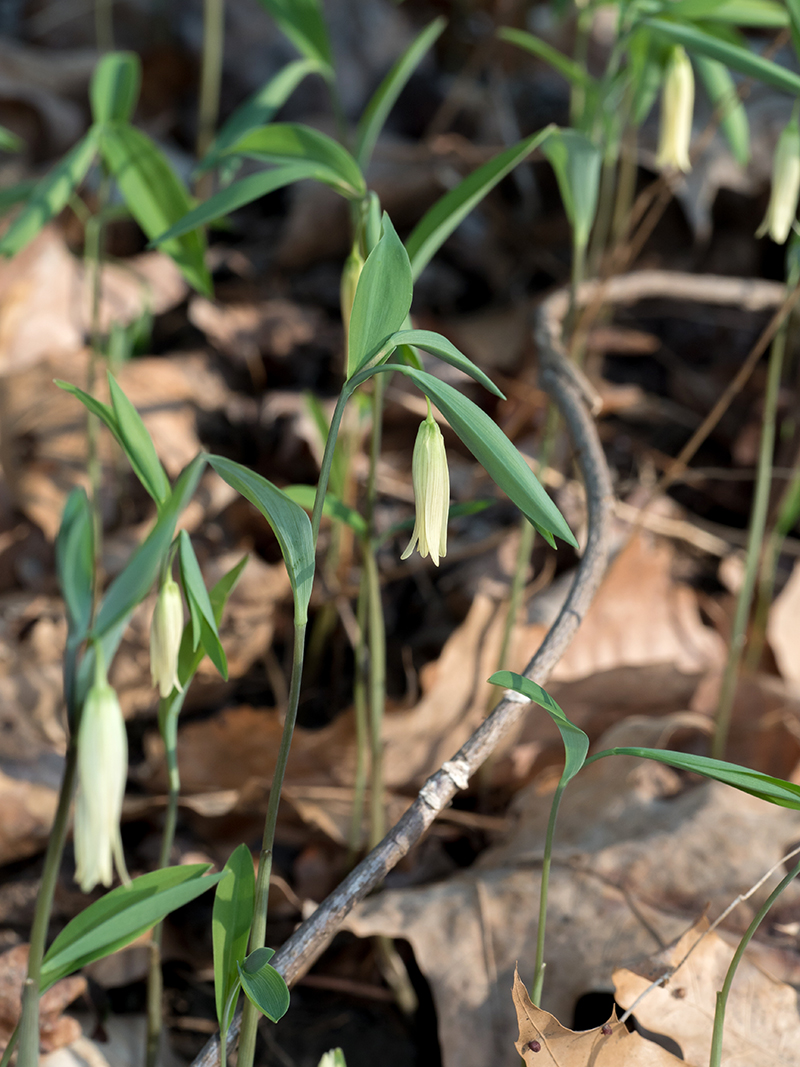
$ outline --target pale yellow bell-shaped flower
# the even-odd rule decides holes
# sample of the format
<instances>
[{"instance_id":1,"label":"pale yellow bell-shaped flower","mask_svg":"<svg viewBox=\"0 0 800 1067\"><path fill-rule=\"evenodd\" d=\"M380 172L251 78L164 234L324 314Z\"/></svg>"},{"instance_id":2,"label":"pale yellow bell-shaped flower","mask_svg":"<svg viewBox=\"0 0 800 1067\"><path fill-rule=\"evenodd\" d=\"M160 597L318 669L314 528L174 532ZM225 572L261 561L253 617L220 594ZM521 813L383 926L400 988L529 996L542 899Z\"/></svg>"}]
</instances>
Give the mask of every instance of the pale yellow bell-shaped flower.
<instances>
[{"instance_id":1,"label":"pale yellow bell-shaped flower","mask_svg":"<svg viewBox=\"0 0 800 1067\"><path fill-rule=\"evenodd\" d=\"M178 585L173 579L168 577L163 583L160 589L151 625L150 636L150 661L152 685L157 687L162 698L167 698L174 688L180 692L184 691L178 679L178 659L184 623L182 599Z\"/></svg>"},{"instance_id":2,"label":"pale yellow bell-shaped flower","mask_svg":"<svg viewBox=\"0 0 800 1067\"><path fill-rule=\"evenodd\" d=\"M661 169L679 170L686 173L690 171L689 147L691 139L695 89L692 65L683 46L674 46L667 64L661 99L661 118L656 165Z\"/></svg>"},{"instance_id":3,"label":"pale yellow bell-shaped flower","mask_svg":"<svg viewBox=\"0 0 800 1067\"><path fill-rule=\"evenodd\" d=\"M800 194L800 126L797 119L793 118L784 129L778 141L773 162L773 173L771 193L767 210L763 221L756 233L756 237L761 237L768 233L772 240L779 245L785 243L795 222Z\"/></svg>"},{"instance_id":4,"label":"pale yellow bell-shaped flower","mask_svg":"<svg viewBox=\"0 0 800 1067\"><path fill-rule=\"evenodd\" d=\"M125 866L120 834L120 819L128 769L128 755L126 729L116 692L107 682L102 666L83 706L77 738L77 789L74 819L75 878L84 892L90 892L99 882L108 887L112 880L114 860L123 883L130 881Z\"/></svg>"},{"instance_id":5,"label":"pale yellow bell-shaped flower","mask_svg":"<svg viewBox=\"0 0 800 1067\"><path fill-rule=\"evenodd\" d=\"M442 433L429 410L428 417L420 424L413 452L412 475L416 509L416 520L411 540L400 558L407 559L417 545L421 556L426 557L429 553L434 564L438 566L440 558L446 556L447 544L447 528L449 509L449 473Z\"/></svg>"}]
</instances>

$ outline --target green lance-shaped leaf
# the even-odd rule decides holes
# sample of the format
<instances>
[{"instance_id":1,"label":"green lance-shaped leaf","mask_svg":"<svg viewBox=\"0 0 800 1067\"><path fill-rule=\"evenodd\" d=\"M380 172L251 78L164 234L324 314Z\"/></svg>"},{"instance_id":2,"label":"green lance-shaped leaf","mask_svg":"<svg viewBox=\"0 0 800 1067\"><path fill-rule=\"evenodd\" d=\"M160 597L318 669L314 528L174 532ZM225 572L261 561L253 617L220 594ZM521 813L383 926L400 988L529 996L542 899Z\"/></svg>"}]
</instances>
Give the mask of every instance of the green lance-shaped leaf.
<instances>
[{"instance_id":1,"label":"green lance-shaped leaf","mask_svg":"<svg viewBox=\"0 0 800 1067\"><path fill-rule=\"evenodd\" d=\"M412 267L413 278L416 279L433 256L461 222L494 187L545 140L553 127L547 127L497 155L468 176L436 202L421 219L407 239L406 246Z\"/></svg>"},{"instance_id":2,"label":"green lance-shaped leaf","mask_svg":"<svg viewBox=\"0 0 800 1067\"><path fill-rule=\"evenodd\" d=\"M376 142L389 114L403 89L423 58L444 30L447 21L441 16L428 25L409 46L393 66L371 98L359 121L356 136L355 158L364 170L368 165Z\"/></svg>"},{"instance_id":3,"label":"green lance-shaped leaf","mask_svg":"<svg viewBox=\"0 0 800 1067\"><path fill-rule=\"evenodd\" d=\"M28 199L36 187L36 181L32 179L26 179L13 185L0 189L0 216L4 215L11 207Z\"/></svg>"},{"instance_id":4,"label":"green lance-shaped leaf","mask_svg":"<svg viewBox=\"0 0 800 1067\"><path fill-rule=\"evenodd\" d=\"M160 728L164 732L161 716L163 710L165 717L175 708L175 714L180 711L188 685L196 672L206 652L205 645L207 634L205 624L201 628L201 647L194 648L192 625L191 619L183 631L178 661L178 679L185 693L179 693L176 689L167 701L160 702L159 708ZM226 603L237 582L249 558L245 556L213 586L209 594L217 630L220 624Z\"/></svg>"},{"instance_id":5,"label":"green lance-shaped leaf","mask_svg":"<svg viewBox=\"0 0 800 1067\"><path fill-rule=\"evenodd\" d=\"M84 490L76 488L70 493L65 506L55 546L56 559L59 581L66 606L69 629L81 639L86 634L91 620L94 578L94 528L91 506Z\"/></svg>"},{"instance_id":6,"label":"green lance-shaped leaf","mask_svg":"<svg viewBox=\"0 0 800 1067\"><path fill-rule=\"evenodd\" d=\"M186 235L200 227L207 225L276 190L304 179L312 179L325 183L330 177L330 172L324 167L316 163L300 162L252 174L226 187L190 211L171 227L153 239L150 245L158 245Z\"/></svg>"},{"instance_id":7,"label":"green lance-shaped leaf","mask_svg":"<svg viewBox=\"0 0 800 1067\"><path fill-rule=\"evenodd\" d=\"M544 41L540 38L529 32L509 27L500 27L497 32L498 37L525 50L546 62L564 76L571 84L586 88L594 87L597 83L584 68Z\"/></svg>"},{"instance_id":8,"label":"green lance-shaped leaf","mask_svg":"<svg viewBox=\"0 0 800 1067\"><path fill-rule=\"evenodd\" d=\"M90 89L90 98L92 113L95 123L100 124L111 122L126 123L130 121L139 98L141 78L141 65L138 55L132 52L112 52L105 55L99 62L92 78Z\"/></svg>"},{"instance_id":9,"label":"green lance-shaped leaf","mask_svg":"<svg viewBox=\"0 0 800 1067\"><path fill-rule=\"evenodd\" d=\"M332 77L333 67L333 58L327 29L319 0L261 0L262 4L275 20L285 34L304 56L315 60L325 68L328 77Z\"/></svg>"},{"instance_id":10,"label":"green lance-shaped leaf","mask_svg":"<svg viewBox=\"0 0 800 1067\"><path fill-rule=\"evenodd\" d=\"M262 476L235 462L219 456L211 455L206 459L222 478L261 511L273 530L278 540L294 594L296 622L304 624L307 620L308 605L313 584L315 557L310 520L302 508L289 499L287 495Z\"/></svg>"},{"instance_id":11,"label":"green lance-shaped leaf","mask_svg":"<svg viewBox=\"0 0 800 1067\"><path fill-rule=\"evenodd\" d=\"M423 349L467 374L498 398L505 399L504 395L485 373L445 337L435 332L423 330L404 330L392 335L387 342L387 346L397 347L405 345Z\"/></svg>"},{"instance_id":12,"label":"green lance-shaped leaf","mask_svg":"<svg viewBox=\"0 0 800 1067\"><path fill-rule=\"evenodd\" d=\"M193 206L187 191L172 169L163 154L145 134L130 125L115 122L101 127L100 151L107 166L112 173L129 210L148 238L153 240L185 216ZM204 260L206 245L205 237L200 230L193 231L161 243L162 250L171 257L192 286L204 295L212 295L211 279Z\"/></svg>"},{"instance_id":13,"label":"green lance-shaped leaf","mask_svg":"<svg viewBox=\"0 0 800 1067\"><path fill-rule=\"evenodd\" d=\"M413 283L409 258L388 216L385 212L382 220L383 232L381 238L367 257L358 280L349 322L347 368L348 377L364 367L386 344L390 336L400 330L406 320L411 306Z\"/></svg>"},{"instance_id":14,"label":"green lance-shaped leaf","mask_svg":"<svg viewBox=\"0 0 800 1067\"><path fill-rule=\"evenodd\" d=\"M625 746L613 748L594 755L590 761L611 755L627 755L654 760L687 772L694 773L723 783L779 806L800 810L800 786L739 765L697 755L658 749Z\"/></svg>"},{"instance_id":15,"label":"green lance-shaped leaf","mask_svg":"<svg viewBox=\"0 0 800 1067\"><path fill-rule=\"evenodd\" d=\"M555 547L554 535L577 548L577 543L565 520L536 478L520 453L493 420L479 407L453 387L430 374L412 367L395 364L383 364L363 372L347 383L347 389L352 390L373 373L391 371L406 374L437 407L451 427L484 468L498 487L505 492L551 546Z\"/></svg>"},{"instance_id":16,"label":"green lance-shaped leaf","mask_svg":"<svg viewBox=\"0 0 800 1067\"><path fill-rule=\"evenodd\" d=\"M228 668L226 656L220 640L215 614L189 535L184 529L179 532L179 559L182 583L189 607L193 652L197 649L201 641L206 652L223 678L227 680Z\"/></svg>"},{"instance_id":17,"label":"green lance-shaped leaf","mask_svg":"<svg viewBox=\"0 0 800 1067\"><path fill-rule=\"evenodd\" d=\"M277 1023L287 1011L290 1003L290 995L285 980L268 962L274 954L274 950L267 948L258 948L252 952L238 968L243 991L258 1010L273 1022Z\"/></svg>"},{"instance_id":18,"label":"green lance-shaped leaf","mask_svg":"<svg viewBox=\"0 0 800 1067\"><path fill-rule=\"evenodd\" d=\"M157 455L152 439L136 409L109 371L108 376L112 406L121 443L134 471L149 494L160 507L168 500L171 494L170 484L165 471Z\"/></svg>"},{"instance_id":19,"label":"green lance-shaped leaf","mask_svg":"<svg viewBox=\"0 0 800 1067\"><path fill-rule=\"evenodd\" d=\"M646 28L639 27L630 35L628 47L629 63L627 75L632 93L631 121L635 129L641 126L649 114L661 87L664 77L664 61L669 52L669 47L656 40Z\"/></svg>"},{"instance_id":20,"label":"green lance-shaped leaf","mask_svg":"<svg viewBox=\"0 0 800 1067\"><path fill-rule=\"evenodd\" d=\"M27 245L48 222L60 213L84 178L95 157L98 147L98 129L92 126L84 137L75 145L59 164L35 185L23 209L0 240L0 255L13 256Z\"/></svg>"},{"instance_id":21,"label":"green lance-shaped leaf","mask_svg":"<svg viewBox=\"0 0 800 1067\"><path fill-rule=\"evenodd\" d=\"M794 95L800 94L800 75L754 53L745 47L741 47L689 24L674 23L663 19L648 19L643 23L660 36L681 45L694 54L704 55L716 60L739 72Z\"/></svg>"},{"instance_id":22,"label":"green lance-shaped leaf","mask_svg":"<svg viewBox=\"0 0 800 1067\"><path fill-rule=\"evenodd\" d=\"M560 782L562 786L566 785L583 767L589 747L589 738L582 730L570 721L555 700L541 687L529 678L503 669L489 677L489 682L521 694L546 710L559 730L565 748L565 766Z\"/></svg>"},{"instance_id":23,"label":"green lance-shaped leaf","mask_svg":"<svg viewBox=\"0 0 800 1067\"><path fill-rule=\"evenodd\" d=\"M20 152L25 146L25 142L15 133L3 126L0 126L0 151L11 152Z\"/></svg>"},{"instance_id":24,"label":"green lance-shaped leaf","mask_svg":"<svg viewBox=\"0 0 800 1067\"><path fill-rule=\"evenodd\" d=\"M170 912L196 898L219 882L224 873L205 875L210 867L209 863L164 868L133 879L129 886L120 886L93 903L71 920L54 941L44 957L41 974L42 993L59 980L93 961L108 955L131 942L163 919Z\"/></svg>"},{"instance_id":25,"label":"green lance-shaped leaf","mask_svg":"<svg viewBox=\"0 0 800 1067\"><path fill-rule=\"evenodd\" d=\"M790 25L792 40L796 53L800 55L800 0L787 0L787 7L790 18Z\"/></svg>"},{"instance_id":26,"label":"green lance-shaped leaf","mask_svg":"<svg viewBox=\"0 0 800 1067\"><path fill-rule=\"evenodd\" d=\"M179 476L169 501L162 509L157 522L145 540L133 554L123 571L114 579L101 602L93 630L95 636L100 637L124 619L148 593L171 542L178 517L185 507L194 491L205 464L205 457L201 454L192 461Z\"/></svg>"},{"instance_id":27,"label":"green lance-shaped leaf","mask_svg":"<svg viewBox=\"0 0 800 1067\"><path fill-rule=\"evenodd\" d=\"M677 0L667 8L671 18L683 21L703 20L730 24L736 26L747 26L778 29L787 26L789 22L789 16L785 7L774 0Z\"/></svg>"},{"instance_id":28,"label":"green lance-shaped leaf","mask_svg":"<svg viewBox=\"0 0 800 1067\"><path fill-rule=\"evenodd\" d=\"M268 123L285 103L302 80L310 74L320 72L320 63L312 59L293 60L249 98L232 114L219 131L199 169L200 173L214 166L228 149L250 131Z\"/></svg>"},{"instance_id":29,"label":"green lance-shaped leaf","mask_svg":"<svg viewBox=\"0 0 800 1067\"><path fill-rule=\"evenodd\" d=\"M357 162L344 147L330 137L310 127L300 124L274 123L250 131L227 148L223 155L241 155L276 164L288 164L298 162L317 165L326 176L323 180L344 196L353 199L361 199L366 193L365 181Z\"/></svg>"},{"instance_id":30,"label":"green lance-shaped leaf","mask_svg":"<svg viewBox=\"0 0 800 1067\"><path fill-rule=\"evenodd\" d=\"M554 129L543 143L542 148L555 172L565 210L573 230L575 244L581 248L586 248L596 212L602 156L601 150L580 131L569 129Z\"/></svg>"},{"instance_id":31,"label":"green lance-shaped leaf","mask_svg":"<svg viewBox=\"0 0 800 1067\"><path fill-rule=\"evenodd\" d=\"M217 886L212 915L212 933L216 1008L220 1031L224 1034L229 1028L240 983L238 968L245 960L254 907L255 883L253 861L249 848L242 843L233 852L225 865L222 878Z\"/></svg>"},{"instance_id":32,"label":"green lance-shaped leaf","mask_svg":"<svg viewBox=\"0 0 800 1067\"><path fill-rule=\"evenodd\" d=\"M726 66L705 56L697 55L694 59L694 64L700 75L713 107L719 110L721 127L730 146L735 159L742 166L746 166L750 158L750 136L748 119L744 106L738 96L735 83Z\"/></svg>"},{"instance_id":33,"label":"green lance-shaped leaf","mask_svg":"<svg viewBox=\"0 0 800 1067\"><path fill-rule=\"evenodd\" d=\"M342 522L351 527L359 537L366 537L368 529L365 519L354 509L346 505L334 494L329 491L326 495L323 505L323 515L336 521ZM285 487L284 491L288 497L308 512L312 512L316 494L316 486L297 484Z\"/></svg>"}]
</instances>

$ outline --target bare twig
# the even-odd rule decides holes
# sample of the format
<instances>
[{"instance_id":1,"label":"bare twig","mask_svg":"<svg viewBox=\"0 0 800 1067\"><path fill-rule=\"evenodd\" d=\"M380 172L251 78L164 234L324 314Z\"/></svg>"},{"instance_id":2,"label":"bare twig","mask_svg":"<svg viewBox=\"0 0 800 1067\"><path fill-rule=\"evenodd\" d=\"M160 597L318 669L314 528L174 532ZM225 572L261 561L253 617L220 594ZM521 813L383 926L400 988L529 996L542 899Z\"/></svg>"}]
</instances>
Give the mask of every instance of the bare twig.
<instances>
[{"instance_id":1,"label":"bare twig","mask_svg":"<svg viewBox=\"0 0 800 1067\"><path fill-rule=\"evenodd\" d=\"M524 672L536 681L543 684L567 648L595 596L606 568L613 497L610 475L594 423L587 407L584 388L566 359L560 336L568 299L559 291L541 306L535 326L541 361L541 382L556 403L568 427L586 489L588 512L588 539L573 585L559 616ZM415 801L385 838L369 854L298 929L271 961L290 985L301 977L322 953L354 906L385 879L388 873L422 837L440 813L522 717L531 703L513 692L506 695L455 756L427 781ZM219 1035L212 1038L193 1062L192 1067L216 1067L219 1063ZM228 1032L228 1048L234 1047L242 1016L238 1012Z\"/></svg>"}]
</instances>

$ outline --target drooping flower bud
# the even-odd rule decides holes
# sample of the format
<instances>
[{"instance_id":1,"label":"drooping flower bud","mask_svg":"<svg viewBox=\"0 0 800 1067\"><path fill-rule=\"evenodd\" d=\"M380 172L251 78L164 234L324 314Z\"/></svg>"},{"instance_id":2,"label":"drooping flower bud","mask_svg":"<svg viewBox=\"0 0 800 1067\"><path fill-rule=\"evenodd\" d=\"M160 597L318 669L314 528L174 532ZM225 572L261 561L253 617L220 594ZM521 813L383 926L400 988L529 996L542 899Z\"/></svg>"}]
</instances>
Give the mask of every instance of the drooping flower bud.
<instances>
[{"instance_id":1,"label":"drooping flower bud","mask_svg":"<svg viewBox=\"0 0 800 1067\"><path fill-rule=\"evenodd\" d=\"M126 729L116 693L106 680L104 668L100 665L97 672L95 683L88 693L81 715L77 744L77 789L74 820L75 878L84 892L88 892L99 883L109 887L112 880L114 860L123 883L129 881L122 851L120 832L120 818L127 776L128 758Z\"/></svg>"},{"instance_id":2,"label":"drooping flower bud","mask_svg":"<svg viewBox=\"0 0 800 1067\"><path fill-rule=\"evenodd\" d=\"M183 691L178 679L178 659L184 622L182 601L179 587L173 579L168 577L161 586L150 630L150 659L152 684L159 689L160 696L165 699L175 687L179 692Z\"/></svg>"},{"instance_id":3,"label":"drooping flower bud","mask_svg":"<svg viewBox=\"0 0 800 1067\"><path fill-rule=\"evenodd\" d=\"M656 165L661 169L670 169L688 172L692 169L689 158L694 102L694 78L692 65L683 46L674 46L667 64L661 99L661 120Z\"/></svg>"},{"instance_id":4,"label":"drooping flower bud","mask_svg":"<svg viewBox=\"0 0 800 1067\"><path fill-rule=\"evenodd\" d=\"M446 556L449 506L449 474L443 436L429 409L428 417L420 424L413 452L412 475L416 509L416 520L411 540L400 558L407 559L417 545L421 556L426 557L429 553L435 565L439 566L439 558Z\"/></svg>"},{"instance_id":5,"label":"drooping flower bud","mask_svg":"<svg viewBox=\"0 0 800 1067\"><path fill-rule=\"evenodd\" d=\"M773 162L773 173L771 193L767 210L763 221L756 233L756 237L761 237L768 233L772 240L779 245L785 243L795 221L800 193L800 125L797 118L793 118L784 129L778 141Z\"/></svg>"}]
</instances>

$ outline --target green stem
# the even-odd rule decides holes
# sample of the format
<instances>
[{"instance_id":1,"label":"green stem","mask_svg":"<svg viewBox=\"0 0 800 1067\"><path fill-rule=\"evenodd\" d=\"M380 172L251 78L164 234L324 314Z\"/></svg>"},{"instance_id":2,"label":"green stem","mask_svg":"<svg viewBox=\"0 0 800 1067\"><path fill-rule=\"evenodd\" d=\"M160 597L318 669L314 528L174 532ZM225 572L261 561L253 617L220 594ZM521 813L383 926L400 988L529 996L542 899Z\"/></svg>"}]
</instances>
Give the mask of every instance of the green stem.
<instances>
[{"instance_id":1,"label":"green stem","mask_svg":"<svg viewBox=\"0 0 800 1067\"><path fill-rule=\"evenodd\" d=\"M158 864L160 870L169 865L176 830L180 780L177 758L177 723L188 686L188 681L183 693L175 692L160 702L159 711L159 722L165 747L165 755L168 777L168 796ZM147 1016L146 1067L157 1067L163 1022L163 982L160 953L163 924L159 923L152 931L147 986Z\"/></svg>"},{"instance_id":2,"label":"green stem","mask_svg":"<svg viewBox=\"0 0 800 1067\"><path fill-rule=\"evenodd\" d=\"M314 546L317 543L326 493L330 476L336 442L345 406L352 392L346 383L337 401L326 440L312 514L312 535Z\"/></svg>"},{"instance_id":3,"label":"green stem","mask_svg":"<svg viewBox=\"0 0 800 1067\"><path fill-rule=\"evenodd\" d=\"M737 602L729 651L721 689L711 754L715 758L724 758L737 684L746 638L746 634L767 518L772 475L777 405L786 343L787 323L783 323L772 344L769 361L759 456L746 553L745 574Z\"/></svg>"},{"instance_id":4,"label":"green stem","mask_svg":"<svg viewBox=\"0 0 800 1067\"><path fill-rule=\"evenodd\" d=\"M555 791L551 806L546 835L542 869L534 977L531 998L532 1002L538 1007L540 1002L545 970L544 951L547 905L552 852L555 828L559 806L566 783L560 782Z\"/></svg>"},{"instance_id":5,"label":"green stem","mask_svg":"<svg viewBox=\"0 0 800 1067\"><path fill-rule=\"evenodd\" d=\"M9 1063L18 1043L20 1028L18 1023L9 1039L0 1061L0 1067L8 1067Z\"/></svg>"},{"instance_id":6,"label":"green stem","mask_svg":"<svg viewBox=\"0 0 800 1067\"><path fill-rule=\"evenodd\" d=\"M757 929L772 906L781 894L800 872L800 861L796 866L785 876L759 909L737 947L726 974L722 989L717 995L709 1067L720 1067L722 1054L723 1031L727 1001L736 971L745 951Z\"/></svg>"},{"instance_id":7,"label":"green stem","mask_svg":"<svg viewBox=\"0 0 800 1067\"><path fill-rule=\"evenodd\" d=\"M590 241L589 270L591 276L597 276L607 246L614 213L618 152L605 151L600 180L596 218Z\"/></svg>"},{"instance_id":8,"label":"green stem","mask_svg":"<svg viewBox=\"0 0 800 1067\"><path fill-rule=\"evenodd\" d=\"M295 619L294 648L289 697L281 740L268 802L255 894L254 915L250 933L249 952L265 946L270 876L271 872L273 849L281 794L298 708L304 657L306 622ZM245 998L243 1012L237 1067L252 1067L254 1058L257 1027L259 1012L249 999Z\"/></svg>"},{"instance_id":9,"label":"green stem","mask_svg":"<svg viewBox=\"0 0 800 1067\"><path fill-rule=\"evenodd\" d=\"M356 737L356 762L353 791L353 803L348 852L348 867L352 866L361 848L363 815L367 776L369 736L367 689L368 653L366 629L368 594L365 569L362 569L356 612L356 619L358 627L358 639L354 650L355 664L354 691L353 690ZM365 546L362 552L368 552Z\"/></svg>"},{"instance_id":10,"label":"green stem","mask_svg":"<svg viewBox=\"0 0 800 1067\"><path fill-rule=\"evenodd\" d=\"M69 823L69 812L76 779L77 765L77 743L78 723L71 733L67 750L58 803L45 855L42 877L34 914L30 938L27 979L23 990L18 1059L18 1067L39 1067L39 990L41 970L54 894Z\"/></svg>"},{"instance_id":11,"label":"green stem","mask_svg":"<svg viewBox=\"0 0 800 1067\"><path fill-rule=\"evenodd\" d=\"M385 833L385 817L383 791L383 732L382 727L385 708L386 668L386 641L380 582L375 551L370 543L364 555L364 563L368 592L369 670L369 699L371 758L370 794L370 848L375 847L382 839Z\"/></svg>"},{"instance_id":12,"label":"green stem","mask_svg":"<svg viewBox=\"0 0 800 1067\"><path fill-rule=\"evenodd\" d=\"M219 113L220 91L223 64L225 7L224 0L204 0L203 44L196 152L199 159L203 158L213 142Z\"/></svg>"}]
</instances>

